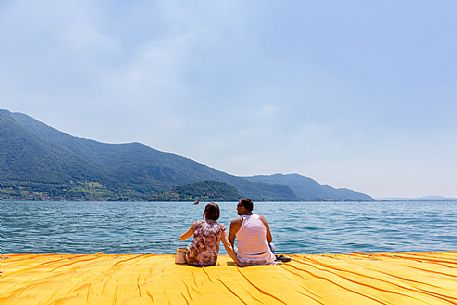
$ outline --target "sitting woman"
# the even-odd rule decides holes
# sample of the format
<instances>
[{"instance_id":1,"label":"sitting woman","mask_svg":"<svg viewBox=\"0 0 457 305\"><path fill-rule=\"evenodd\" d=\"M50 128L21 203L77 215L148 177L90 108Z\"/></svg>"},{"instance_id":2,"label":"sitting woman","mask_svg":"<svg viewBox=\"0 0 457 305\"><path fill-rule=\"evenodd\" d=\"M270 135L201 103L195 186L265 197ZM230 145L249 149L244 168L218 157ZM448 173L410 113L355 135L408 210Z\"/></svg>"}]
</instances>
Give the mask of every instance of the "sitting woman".
<instances>
[{"instance_id":1,"label":"sitting woman","mask_svg":"<svg viewBox=\"0 0 457 305\"><path fill-rule=\"evenodd\" d=\"M237 265L239 264L237 257L232 248L228 240L225 226L216 222L219 217L219 208L217 204L213 202L206 204L204 211L204 220L198 220L193 223L187 231L180 236L180 240L185 240L193 236L191 244L187 247L186 260L187 264L197 266L211 266L216 264L220 241L222 242L227 252Z\"/></svg>"}]
</instances>

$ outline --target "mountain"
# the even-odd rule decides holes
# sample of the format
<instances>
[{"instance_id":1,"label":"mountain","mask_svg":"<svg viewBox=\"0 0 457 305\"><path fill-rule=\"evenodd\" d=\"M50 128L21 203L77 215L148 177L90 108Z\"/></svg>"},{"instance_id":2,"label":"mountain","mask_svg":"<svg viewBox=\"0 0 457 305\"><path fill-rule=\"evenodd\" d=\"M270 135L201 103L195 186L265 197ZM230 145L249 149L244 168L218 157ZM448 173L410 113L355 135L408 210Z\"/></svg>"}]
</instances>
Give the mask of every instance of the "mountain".
<instances>
[{"instance_id":1,"label":"mountain","mask_svg":"<svg viewBox=\"0 0 457 305\"><path fill-rule=\"evenodd\" d=\"M441 201L439 200L446 201L453 201L457 200L457 198L453 198L441 196L429 195L428 196L424 196L416 198L400 197L388 197L378 198L375 200L386 201Z\"/></svg>"},{"instance_id":2,"label":"mountain","mask_svg":"<svg viewBox=\"0 0 457 305\"><path fill-rule=\"evenodd\" d=\"M158 195L158 199L164 201L211 201L209 200L218 201L235 201L239 200L241 196L236 188L226 183L214 181L204 181L177 187L170 191L164 192Z\"/></svg>"},{"instance_id":3,"label":"mountain","mask_svg":"<svg viewBox=\"0 0 457 305\"><path fill-rule=\"evenodd\" d=\"M418 200L457 200L456 198L453 198L441 196L431 195L427 195L429 196L425 196L418 198L416 199Z\"/></svg>"},{"instance_id":4,"label":"mountain","mask_svg":"<svg viewBox=\"0 0 457 305\"><path fill-rule=\"evenodd\" d=\"M88 139L80 138L61 132L24 114L11 112L0 109L0 199L40 199L63 200L160 200L172 195L175 200L181 200L190 194L196 198L206 194L212 194L217 198L234 198L240 196L250 197L256 200L268 200L277 201L314 199L319 200L347 200L353 198L350 190L340 191L338 199L329 195L330 186L323 186L322 196L312 188L310 195L306 195L306 190L301 189L299 184L292 183L287 179L279 179L277 183L271 180L265 181L255 177L245 178L231 175L178 155L159 151L139 143L115 144L107 144Z\"/></svg>"},{"instance_id":5,"label":"mountain","mask_svg":"<svg viewBox=\"0 0 457 305\"><path fill-rule=\"evenodd\" d=\"M297 174L276 174L267 176L265 175L260 175L248 177L244 177L249 181L266 183L274 185L275 184L279 184L287 186L293 191L299 200L307 201L322 200L336 200L334 201L343 200L363 200L361 201L374 200L370 196L344 188L336 189L328 185L322 185L310 178Z\"/></svg>"},{"instance_id":6,"label":"mountain","mask_svg":"<svg viewBox=\"0 0 457 305\"><path fill-rule=\"evenodd\" d=\"M24 114L0 110L0 182L0 198L51 199L118 200L156 200L160 193L171 190L176 187L203 181L219 181L235 187L242 196L252 197L257 200L297 200L294 194L287 186L252 182L217 170L175 154L162 152L138 143L118 144L107 144L87 139L79 138L60 132Z\"/></svg>"}]
</instances>

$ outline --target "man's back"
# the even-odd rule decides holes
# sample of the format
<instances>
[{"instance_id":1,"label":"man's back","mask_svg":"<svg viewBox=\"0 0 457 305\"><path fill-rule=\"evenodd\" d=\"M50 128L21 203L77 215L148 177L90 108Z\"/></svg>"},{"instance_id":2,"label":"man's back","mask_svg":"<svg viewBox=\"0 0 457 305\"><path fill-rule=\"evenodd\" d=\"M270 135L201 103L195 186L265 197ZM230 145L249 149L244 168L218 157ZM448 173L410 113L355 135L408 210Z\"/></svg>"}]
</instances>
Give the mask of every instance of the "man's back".
<instances>
[{"instance_id":1,"label":"man's back","mask_svg":"<svg viewBox=\"0 0 457 305\"><path fill-rule=\"evenodd\" d=\"M229 239L230 245L234 246L235 239L238 239L238 251L237 256L240 262L246 264L268 264L274 262L275 256L269 248L268 243L272 242L272 237L270 232L268 223L264 217L253 213L254 205L252 200L248 198L242 198L237 205L237 213L241 217L231 221L230 226Z\"/></svg>"},{"instance_id":2,"label":"man's back","mask_svg":"<svg viewBox=\"0 0 457 305\"><path fill-rule=\"evenodd\" d=\"M255 214L251 214L249 215L241 215L242 223L240 228L236 234L238 251L238 255L242 257L248 257L254 254L259 254L267 252L269 249L266 237L266 228L264 224L260 219L259 215Z\"/></svg>"}]
</instances>

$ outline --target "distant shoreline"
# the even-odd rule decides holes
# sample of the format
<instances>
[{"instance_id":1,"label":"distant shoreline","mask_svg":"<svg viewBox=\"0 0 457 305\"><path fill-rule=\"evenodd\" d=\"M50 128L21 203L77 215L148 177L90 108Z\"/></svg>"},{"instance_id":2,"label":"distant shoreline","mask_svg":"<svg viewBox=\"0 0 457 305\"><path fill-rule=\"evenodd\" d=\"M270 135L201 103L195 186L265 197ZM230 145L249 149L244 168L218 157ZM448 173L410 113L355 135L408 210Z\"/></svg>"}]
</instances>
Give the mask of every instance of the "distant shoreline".
<instances>
[{"instance_id":1,"label":"distant shoreline","mask_svg":"<svg viewBox=\"0 0 457 305\"><path fill-rule=\"evenodd\" d=\"M299 203L316 202L357 202L361 203L376 202L406 202L410 201L415 202L419 201L422 202L450 202L457 201L457 199L381 199L377 200L375 199L373 200L255 200L255 202L295 202ZM0 199L0 202L16 202L14 201L23 202L152 202L173 202L192 203L195 201L189 200L102 200L65 200L43 199L38 200L28 199ZM201 200L200 203L211 202L237 202L237 200L223 200L211 199L209 200Z\"/></svg>"}]
</instances>

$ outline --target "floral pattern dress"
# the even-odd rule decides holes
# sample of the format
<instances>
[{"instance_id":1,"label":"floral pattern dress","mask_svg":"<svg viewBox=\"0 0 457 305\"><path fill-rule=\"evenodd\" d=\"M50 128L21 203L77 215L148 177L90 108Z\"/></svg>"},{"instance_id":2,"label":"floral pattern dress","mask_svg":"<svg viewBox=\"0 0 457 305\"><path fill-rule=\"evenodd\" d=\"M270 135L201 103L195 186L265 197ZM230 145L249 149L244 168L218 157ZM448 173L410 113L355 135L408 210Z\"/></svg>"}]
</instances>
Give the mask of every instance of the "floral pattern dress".
<instances>
[{"instance_id":1,"label":"floral pattern dress","mask_svg":"<svg viewBox=\"0 0 457 305\"><path fill-rule=\"evenodd\" d=\"M188 265L203 266L217 265L216 264L219 248L221 232L224 232L226 229L224 225L212 220L199 220L192 223L193 233L193 239L187 250L186 258Z\"/></svg>"}]
</instances>

